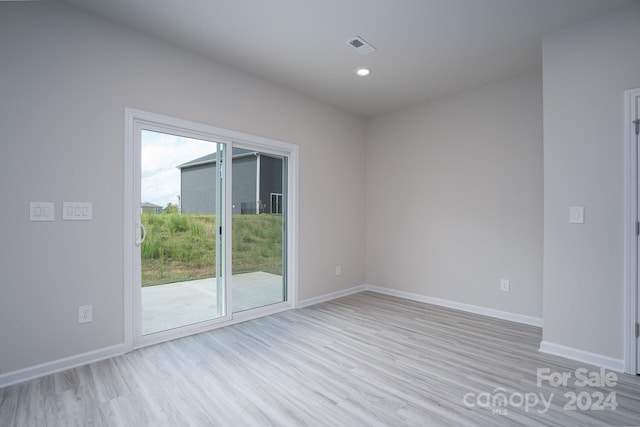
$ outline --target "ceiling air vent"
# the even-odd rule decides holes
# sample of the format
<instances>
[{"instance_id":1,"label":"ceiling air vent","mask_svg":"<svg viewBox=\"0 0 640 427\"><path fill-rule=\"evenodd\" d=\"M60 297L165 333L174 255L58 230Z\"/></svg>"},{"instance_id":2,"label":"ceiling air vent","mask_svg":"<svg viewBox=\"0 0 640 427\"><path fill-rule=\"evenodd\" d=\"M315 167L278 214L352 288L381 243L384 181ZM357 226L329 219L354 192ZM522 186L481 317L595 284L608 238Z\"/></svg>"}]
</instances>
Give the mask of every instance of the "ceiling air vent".
<instances>
[{"instance_id":1,"label":"ceiling air vent","mask_svg":"<svg viewBox=\"0 0 640 427\"><path fill-rule=\"evenodd\" d=\"M347 41L347 45L351 46L355 50L363 55L369 54L377 49L365 41L365 40L358 36L355 37Z\"/></svg>"}]
</instances>

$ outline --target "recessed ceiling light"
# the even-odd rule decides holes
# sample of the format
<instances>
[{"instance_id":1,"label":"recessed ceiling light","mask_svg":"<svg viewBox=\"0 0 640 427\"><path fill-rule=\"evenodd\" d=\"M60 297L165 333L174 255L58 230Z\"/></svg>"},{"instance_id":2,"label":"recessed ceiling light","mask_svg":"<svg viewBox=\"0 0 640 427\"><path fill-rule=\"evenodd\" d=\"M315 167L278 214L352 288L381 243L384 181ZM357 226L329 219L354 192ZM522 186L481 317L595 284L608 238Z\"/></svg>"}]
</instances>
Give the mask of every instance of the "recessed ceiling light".
<instances>
[{"instance_id":1,"label":"recessed ceiling light","mask_svg":"<svg viewBox=\"0 0 640 427\"><path fill-rule=\"evenodd\" d=\"M371 70L367 68L359 68L355 71L358 76L363 77L368 76L371 72Z\"/></svg>"}]
</instances>

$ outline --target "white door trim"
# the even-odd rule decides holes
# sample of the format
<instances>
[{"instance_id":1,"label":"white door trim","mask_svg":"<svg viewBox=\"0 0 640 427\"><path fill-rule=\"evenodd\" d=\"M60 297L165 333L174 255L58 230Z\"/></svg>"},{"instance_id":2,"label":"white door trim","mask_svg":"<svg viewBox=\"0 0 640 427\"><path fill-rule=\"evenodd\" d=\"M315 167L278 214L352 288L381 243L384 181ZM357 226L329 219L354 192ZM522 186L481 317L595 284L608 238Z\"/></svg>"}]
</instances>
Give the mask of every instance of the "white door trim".
<instances>
[{"instance_id":1,"label":"white door trim","mask_svg":"<svg viewBox=\"0 0 640 427\"><path fill-rule=\"evenodd\" d=\"M636 233L636 223L638 219L638 155L634 122L639 113L636 100L640 97L640 88L625 91L625 206L624 229L624 280L625 284L624 295L624 352L625 372L634 375L638 372L637 359L637 341L635 327L637 321L638 305L638 237Z\"/></svg>"}]
</instances>

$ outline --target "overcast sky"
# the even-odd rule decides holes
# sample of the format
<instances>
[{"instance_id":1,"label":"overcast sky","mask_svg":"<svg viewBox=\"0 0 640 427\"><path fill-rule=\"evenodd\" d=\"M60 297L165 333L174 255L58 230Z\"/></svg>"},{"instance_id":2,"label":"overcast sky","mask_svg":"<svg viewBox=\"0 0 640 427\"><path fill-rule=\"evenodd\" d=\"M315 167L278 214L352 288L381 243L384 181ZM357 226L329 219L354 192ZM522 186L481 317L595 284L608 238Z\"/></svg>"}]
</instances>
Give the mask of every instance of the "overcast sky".
<instances>
[{"instance_id":1,"label":"overcast sky","mask_svg":"<svg viewBox=\"0 0 640 427\"><path fill-rule=\"evenodd\" d=\"M141 146L141 202L150 202L165 207L169 203L178 204L178 196L180 192L180 172L176 166L216 151L216 144L211 142L191 139L160 133L148 131L142 131Z\"/></svg>"}]
</instances>

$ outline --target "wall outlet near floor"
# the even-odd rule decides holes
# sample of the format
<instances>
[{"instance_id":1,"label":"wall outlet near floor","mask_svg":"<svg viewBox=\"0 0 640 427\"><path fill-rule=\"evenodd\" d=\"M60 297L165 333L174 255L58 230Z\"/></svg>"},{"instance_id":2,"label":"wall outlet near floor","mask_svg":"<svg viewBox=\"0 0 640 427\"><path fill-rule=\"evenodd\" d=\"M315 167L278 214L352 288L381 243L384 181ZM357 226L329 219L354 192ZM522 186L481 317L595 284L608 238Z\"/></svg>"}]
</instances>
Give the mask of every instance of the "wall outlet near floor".
<instances>
[{"instance_id":1,"label":"wall outlet near floor","mask_svg":"<svg viewBox=\"0 0 640 427\"><path fill-rule=\"evenodd\" d=\"M87 323L92 321L92 305L82 305L84 306L79 306L78 311L78 323L82 324L83 323Z\"/></svg>"},{"instance_id":2,"label":"wall outlet near floor","mask_svg":"<svg viewBox=\"0 0 640 427\"><path fill-rule=\"evenodd\" d=\"M500 290L504 292L509 292L510 290L510 281L507 279L501 279L500 282Z\"/></svg>"},{"instance_id":3,"label":"wall outlet near floor","mask_svg":"<svg viewBox=\"0 0 640 427\"><path fill-rule=\"evenodd\" d=\"M336 265L335 270L336 277L337 276L341 276L342 272L342 268L341 265Z\"/></svg>"}]
</instances>

